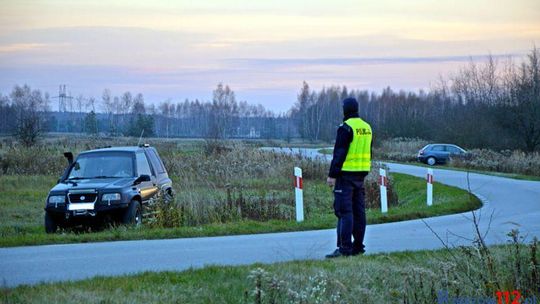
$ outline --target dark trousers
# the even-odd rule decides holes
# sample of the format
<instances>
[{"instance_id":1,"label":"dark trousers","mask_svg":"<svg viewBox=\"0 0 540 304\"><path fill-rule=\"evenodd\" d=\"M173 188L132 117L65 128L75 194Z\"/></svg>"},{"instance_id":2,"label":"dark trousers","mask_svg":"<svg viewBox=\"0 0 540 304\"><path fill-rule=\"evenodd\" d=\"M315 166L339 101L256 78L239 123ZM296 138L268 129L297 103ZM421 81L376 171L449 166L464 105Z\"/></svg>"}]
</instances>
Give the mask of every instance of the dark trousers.
<instances>
[{"instance_id":1,"label":"dark trousers","mask_svg":"<svg viewBox=\"0 0 540 304\"><path fill-rule=\"evenodd\" d=\"M337 228L337 246L343 254L348 254L362 252L364 251L364 244L363 244L366 227L366 218L364 198L365 193L363 184L365 176L346 175L337 178L334 190L334 211L338 219ZM354 236L354 242L351 241Z\"/></svg>"}]
</instances>

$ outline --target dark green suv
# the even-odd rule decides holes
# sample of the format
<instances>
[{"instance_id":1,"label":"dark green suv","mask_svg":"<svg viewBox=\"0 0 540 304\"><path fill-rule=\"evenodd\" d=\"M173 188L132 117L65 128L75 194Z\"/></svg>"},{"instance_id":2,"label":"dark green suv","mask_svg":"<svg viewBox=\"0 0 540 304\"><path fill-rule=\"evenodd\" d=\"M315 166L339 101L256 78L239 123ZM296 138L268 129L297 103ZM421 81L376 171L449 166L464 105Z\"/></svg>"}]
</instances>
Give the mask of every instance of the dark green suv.
<instances>
[{"instance_id":1,"label":"dark green suv","mask_svg":"<svg viewBox=\"0 0 540 304\"><path fill-rule=\"evenodd\" d=\"M168 201L173 200L172 182L156 150L152 147L145 145L133 147L112 147L81 152L75 160L70 152L64 154L68 160L68 165L58 182L50 191L45 206L45 229L47 233L55 233L59 227L92 224L113 221L131 225L140 225L142 221L142 211L145 205L155 200L161 196Z\"/></svg>"}]
</instances>

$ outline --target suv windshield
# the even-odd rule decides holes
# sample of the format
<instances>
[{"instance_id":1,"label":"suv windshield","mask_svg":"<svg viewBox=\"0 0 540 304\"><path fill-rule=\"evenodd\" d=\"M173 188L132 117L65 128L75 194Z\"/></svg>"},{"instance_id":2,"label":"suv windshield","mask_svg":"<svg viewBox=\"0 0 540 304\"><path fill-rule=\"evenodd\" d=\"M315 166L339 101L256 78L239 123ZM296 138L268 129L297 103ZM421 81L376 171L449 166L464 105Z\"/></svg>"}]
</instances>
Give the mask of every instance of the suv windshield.
<instances>
[{"instance_id":1,"label":"suv windshield","mask_svg":"<svg viewBox=\"0 0 540 304\"><path fill-rule=\"evenodd\" d=\"M73 166L67 178L70 179L97 178L118 177L133 177L134 175L133 160L132 153L124 153L120 152L114 153L106 152L108 153L94 153L82 154L78 157L76 162Z\"/></svg>"}]
</instances>

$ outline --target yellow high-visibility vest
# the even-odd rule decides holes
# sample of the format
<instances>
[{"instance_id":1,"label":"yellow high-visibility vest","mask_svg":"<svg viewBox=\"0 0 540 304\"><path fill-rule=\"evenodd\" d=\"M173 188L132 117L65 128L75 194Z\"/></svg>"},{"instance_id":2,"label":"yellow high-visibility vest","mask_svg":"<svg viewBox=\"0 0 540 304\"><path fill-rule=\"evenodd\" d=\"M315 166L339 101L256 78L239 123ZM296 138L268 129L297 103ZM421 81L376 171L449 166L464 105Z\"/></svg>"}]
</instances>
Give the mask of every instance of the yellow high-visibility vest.
<instances>
[{"instance_id":1,"label":"yellow high-visibility vest","mask_svg":"<svg viewBox=\"0 0 540 304\"><path fill-rule=\"evenodd\" d=\"M372 131L371 126L360 118L351 118L343 122L352 128L353 138L350 144L346 159L345 160L342 167L342 171L355 172L364 171L369 172L371 168L371 153Z\"/></svg>"}]
</instances>

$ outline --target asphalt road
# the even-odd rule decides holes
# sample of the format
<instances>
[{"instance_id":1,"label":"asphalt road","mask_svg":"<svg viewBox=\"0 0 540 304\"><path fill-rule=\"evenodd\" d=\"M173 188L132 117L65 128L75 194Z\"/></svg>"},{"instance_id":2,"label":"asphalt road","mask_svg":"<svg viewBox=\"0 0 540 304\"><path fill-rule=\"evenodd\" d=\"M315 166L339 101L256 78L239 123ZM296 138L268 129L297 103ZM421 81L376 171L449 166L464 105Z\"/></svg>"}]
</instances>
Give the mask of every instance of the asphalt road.
<instances>
[{"instance_id":1,"label":"asphalt road","mask_svg":"<svg viewBox=\"0 0 540 304\"><path fill-rule=\"evenodd\" d=\"M84 279L96 276L111 276L138 273L146 271L178 271L210 265L242 265L256 263L270 263L303 259L321 259L335 248L335 231L331 229L314 231L182 239L127 241L58 245L0 248L0 278L4 286ZM529 240L535 236L540 237L540 182L517 180L478 174L469 174L470 189L485 202L479 211L481 231L489 230L486 239L489 244L500 244L508 241L507 232L517 228ZM420 220L416 220L368 226L366 234L366 250L371 253L441 248L442 244L425 223L430 226L440 237L451 245L470 244L469 239L474 237L470 213L449 215ZM465 189L468 188L466 172L434 169L435 181ZM391 171L426 177L426 168L408 165L388 164ZM302 153L312 156L317 155L315 150L303 149Z\"/></svg>"}]
</instances>

